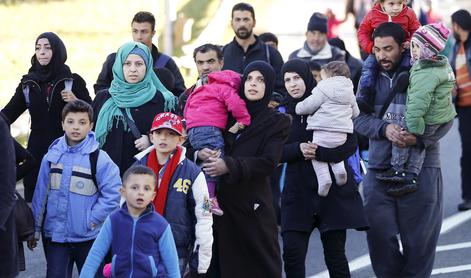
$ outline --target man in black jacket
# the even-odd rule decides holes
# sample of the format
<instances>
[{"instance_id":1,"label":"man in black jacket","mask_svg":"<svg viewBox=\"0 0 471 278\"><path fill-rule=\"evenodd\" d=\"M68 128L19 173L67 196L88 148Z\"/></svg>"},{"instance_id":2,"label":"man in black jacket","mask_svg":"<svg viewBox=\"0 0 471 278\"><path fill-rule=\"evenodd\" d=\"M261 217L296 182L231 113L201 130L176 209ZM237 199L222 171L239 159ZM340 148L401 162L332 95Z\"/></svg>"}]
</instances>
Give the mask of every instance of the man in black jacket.
<instances>
[{"instance_id":1,"label":"man in black jacket","mask_svg":"<svg viewBox=\"0 0 471 278\"><path fill-rule=\"evenodd\" d=\"M276 71L275 92L285 92L284 83L281 74L281 68L283 64L283 59L278 51L272 47L262 42L258 37L253 34L253 29L256 24L254 9L250 4L244 3L238 3L232 7L231 21L231 25L235 35L234 39L223 47L224 63L223 70L232 70L242 74L247 64L253 61L260 60L267 61Z\"/></svg>"},{"instance_id":2,"label":"man in black jacket","mask_svg":"<svg viewBox=\"0 0 471 278\"><path fill-rule=\"evenodd\" d=\"M132 36L134 41L143 43L150 48L154 64L154 68L167 68L172 73L175 80L175 85L172 91L173 94L177 96L181 94L185 89L184 80L175 62L171 57L159 52L158 48L152 43L152 39L155 34L155 18L152 13L141 11L136 14L133 19L131 24L132 30ZM94 86L95 95L101 90L109 88L113 78L112 69L116 57L116 53L111 53L107 58L103 65L102 69Z\"/></svg>"}]
</instances>

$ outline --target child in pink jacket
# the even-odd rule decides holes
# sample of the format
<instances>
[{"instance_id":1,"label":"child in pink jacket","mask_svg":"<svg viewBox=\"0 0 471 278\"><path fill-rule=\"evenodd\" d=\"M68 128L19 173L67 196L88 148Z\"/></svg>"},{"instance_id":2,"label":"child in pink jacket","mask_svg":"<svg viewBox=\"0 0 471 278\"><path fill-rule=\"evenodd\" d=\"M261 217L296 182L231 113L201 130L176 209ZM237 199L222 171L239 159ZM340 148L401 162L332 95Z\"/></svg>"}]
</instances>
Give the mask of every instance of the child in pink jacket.
<instances>
[{"instance_id":1,"label":"child in pink jacket","mask_svg":"<svg viewBox=\"0 0 471 278\"><path fill-rule=\"evenodd\" d=\"M184 117L186 121L186 126L190 143L195 150L200 150L204 148L221 151L221 156L224 149L224 140L221 132L226 128L228 117L228 112L230 112L237 122L239 128L243 128L250 124L250 116L247 110L245 103L239 96L240 76L237 72L229 70L210 73L207 77L207 80L201 79L197 84L197 88L189 95L184 111ZM217 179L206 176L209 194L212 202L211 212L216 215L222 215L223 213L218 204L215 193Z\"/></svg>"}]
</instances>

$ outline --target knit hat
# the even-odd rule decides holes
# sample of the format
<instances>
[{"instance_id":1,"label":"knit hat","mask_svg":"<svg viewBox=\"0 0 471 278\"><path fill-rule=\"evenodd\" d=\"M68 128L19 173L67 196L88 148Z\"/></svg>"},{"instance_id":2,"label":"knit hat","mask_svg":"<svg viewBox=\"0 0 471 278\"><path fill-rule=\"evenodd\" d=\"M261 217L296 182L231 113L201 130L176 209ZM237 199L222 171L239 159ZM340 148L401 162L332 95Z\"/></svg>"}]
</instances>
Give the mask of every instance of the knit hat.
<instances>
[{"instance_id":1,"label":"knit hat","mask_svg":"<svg viewBox=\"0 0 471 278\"><path fill-rule=\"evenodd\" d=\"M327 17L323 14L316 12L311 16L307 27L307 31L318 31L322 33L327 33Z\"/></svg>"},{"instance_id":2,"label":"knit hat","mask_svg":"<svg viewBox=\"0 0 471 278\"><path fill-rule=\"evenodd\" d=\"M421 59L426 59L434 57L440 53L445 47L450 31L441 23L432 23L421 27L414 33L411 41L419 46L421 51Z\"/></svg>"}]
</instances>

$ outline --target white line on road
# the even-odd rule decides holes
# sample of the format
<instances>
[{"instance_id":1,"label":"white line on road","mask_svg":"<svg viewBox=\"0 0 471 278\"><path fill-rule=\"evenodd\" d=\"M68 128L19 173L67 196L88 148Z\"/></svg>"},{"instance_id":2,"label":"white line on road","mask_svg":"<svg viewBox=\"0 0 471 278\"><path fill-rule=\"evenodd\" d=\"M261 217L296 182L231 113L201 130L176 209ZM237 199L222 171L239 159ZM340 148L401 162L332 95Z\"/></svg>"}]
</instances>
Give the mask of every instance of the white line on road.
<instances>
[{"instance_id":1,"label":"white line on road","mask_svg":"<svg viewBox=\"0 0 471 278\"><path fill-rule=\"evenodd\" d=\"M458 272L471 270L471 264L466 264L468 265L462 265L450 267L435 269L432 271L432 275L435 275L444 274Z\"/></svg>"},{"instance_id":2,"label":"white line on road","mask_svg":"<svg viewBox=\"0 0 471 278\"><path fill-rule=\"evenodd\" d=\"M467 211L461 212L448 217L442 222L442 226L441 228L440 235L445 234L467 221L471 218L471 210ZM368 254L365 254L356 258L349 263L350 273L368 266L372 263ZM436 250L437 252L463 248L471 248L471 241L466 243L455 244L449 245L439 246ZM314 275L306 278L328 278L329 274L327 270ZM447 268L441 268L446 270ZM458 271L464 271L463 269Z\"/></svg>"}]
</instances>

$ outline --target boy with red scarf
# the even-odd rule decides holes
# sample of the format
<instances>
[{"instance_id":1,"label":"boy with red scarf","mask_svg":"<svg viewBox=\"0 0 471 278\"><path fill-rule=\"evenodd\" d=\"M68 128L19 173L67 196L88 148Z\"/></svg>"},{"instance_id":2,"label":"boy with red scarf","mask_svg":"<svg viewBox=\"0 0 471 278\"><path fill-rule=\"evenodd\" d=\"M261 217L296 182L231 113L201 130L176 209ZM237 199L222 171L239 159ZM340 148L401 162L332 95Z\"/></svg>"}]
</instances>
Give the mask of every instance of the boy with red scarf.
<instances>
[{"instance_id":1,"label":"boy with red scarf","mask_svg":"<svg viewBox=\"0 0 471 278\"><path fill-rule=\"evenodd\" d=\"M149 137L153 145L135 156L138 161L134 164L146 165L154 171L158 178L156 189L156 196L153 201L156 211L164 217L170 224L176 244L181 273L184 273L191 254L190 271L201 274L206 273L211 260L213 239L212 232L212 217L209 211L209 195L204 174L196 164L185 158L185 148L180 145L184 142L182 118L169 112L165 112L156 115L153 121Z\"/></svg>"}]
</instances>

